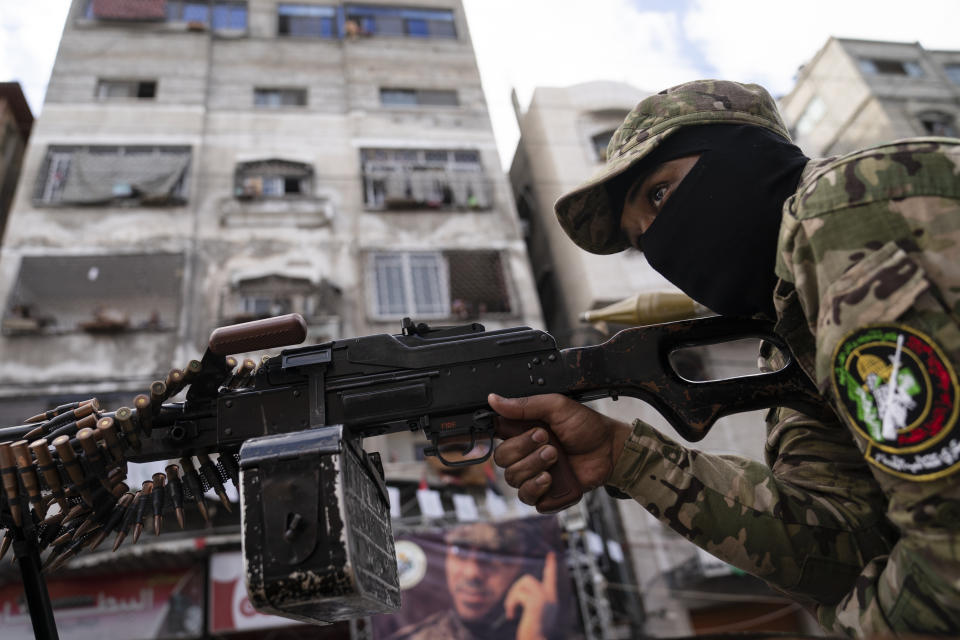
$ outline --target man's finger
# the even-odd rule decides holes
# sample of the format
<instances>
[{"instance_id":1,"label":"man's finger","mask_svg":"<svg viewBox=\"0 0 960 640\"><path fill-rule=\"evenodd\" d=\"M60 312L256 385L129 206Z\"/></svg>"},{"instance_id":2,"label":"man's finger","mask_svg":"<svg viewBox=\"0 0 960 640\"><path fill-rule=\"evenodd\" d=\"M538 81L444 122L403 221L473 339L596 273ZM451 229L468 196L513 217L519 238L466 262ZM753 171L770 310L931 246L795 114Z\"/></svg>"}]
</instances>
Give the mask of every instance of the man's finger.
<instances>
[{"instance_id":1,"label":"man's finger","mask_svg":"<svg viewBox=\"0 0 960 640\"><path fill-rule=\"evenodd\" d=\"M524 482L518 489L518 498L525 504L534 506L539 499L549 490L552 479L549 472L544 471L536 476Z\"/></svg>"},{"instance_id":2,"label":"man's finger","mask_svg":"<svg viewBox=\"0 0 960 640\"><path fill-rule=\"evenodd\" d=\"M543 579L542 583L547 599L552 602L555 602L557 598L556 585L557 579L556 575L557 569L556 553L551 551L546 554L543 572Z\"/></svg>"},{"instance_id":3,"label":"man's finger","mask_svg":"<svg viewBox=\"0 0 960 640\"><path fill-rule=\"evenodd\" d=\"M558 404L563 402L566 398L557 394L549 394L516 398L507 398L491 393L488 397L488 403L494 411L504 417L517 420L534 421L545 421L549 423L546 419L556 408Z\"/></svg>"},{"instance_id":4,"label":"man's finger","mask_svg":"<svg viewBox=\"0 0 960 640\"><path fill-rule=\"evenodd\" d=\"M507 620L515 618L517 606L525 607L530 605L533 598L536 594L535 587L536 580L529 575L524 575L517 579L509 590L504 600L504 608Z\"/></svg>"},{"instance_id":5,"label":"man's finger","mask_svg":"<svg viewBox=\"0 0 960 640\"><path fill-rule=\"evenodd\" d=\"M557 449L549 445L545 445L529 454L520 460L506 467L504 473L504 478L511 487L519 487L528 480L535 477L557 462Z\"/></svg>"},{"instance_id":6,"label":"man's finger","mask_svg":"<svg viewBox=\"0 0 960 640\"><path fill-rule=\"evenodd\" d=\"M534 428L522 434L506 440L495 449L494 456L494 461L498 466L506 468L524 458L548 441L546 430L539 428Z\"/></svg>"}]
</instances>

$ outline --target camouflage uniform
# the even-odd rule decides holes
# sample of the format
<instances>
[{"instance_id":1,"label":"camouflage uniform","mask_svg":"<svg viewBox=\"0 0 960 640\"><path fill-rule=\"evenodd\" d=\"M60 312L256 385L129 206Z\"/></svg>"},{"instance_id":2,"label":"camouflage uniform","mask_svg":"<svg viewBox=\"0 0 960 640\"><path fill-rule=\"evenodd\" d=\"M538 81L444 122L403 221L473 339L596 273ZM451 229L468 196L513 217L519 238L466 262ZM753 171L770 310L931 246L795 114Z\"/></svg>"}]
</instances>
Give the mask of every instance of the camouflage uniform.
<instances>
[{"instance_id":1,"label":"camouflage uniform","mask_svg":"<svg viewBox=\"0 0 960 640\"><path fill-rule=\"evenodd\" d=\"M819 620L827 630L855 635L900 632L955 633L960 630L960 438L956 375L960 346L960 140L931 138L896 142L835 158L809 161L796 192L784 205L777 257L777 329L841 419L823 423L786 408L770 412L764 463L734 457L704 454L684 447L639 420L618 460L609 484L630 494L660 520L707 551L798 598L815 602ZM705 80L676 87L643 101L610 140L609 164L601 174L556 203L558 218L570 237L589 252L612 253L628 246L619 228L619 212L610 211L604 183L634 165L677 127L715 122L750 123L766 127L789 139L771 98L758 86Z\"/></svg>"}]
</instances>

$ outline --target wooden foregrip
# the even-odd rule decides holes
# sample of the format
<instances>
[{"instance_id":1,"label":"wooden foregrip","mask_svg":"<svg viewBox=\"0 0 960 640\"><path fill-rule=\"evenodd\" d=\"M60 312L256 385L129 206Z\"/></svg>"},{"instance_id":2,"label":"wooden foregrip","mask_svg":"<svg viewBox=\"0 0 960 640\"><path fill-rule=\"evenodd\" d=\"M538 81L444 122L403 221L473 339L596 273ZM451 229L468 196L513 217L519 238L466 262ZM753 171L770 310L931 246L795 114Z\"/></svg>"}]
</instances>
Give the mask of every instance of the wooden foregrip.
<instances>
[{"instance_id":1,"label":"wooden foregrip","mask_svg":"<svg viewBox=\"0 0 960 640\"><path fill-rule=\"evenodd\" d=\"M554 446L558 453L557 461L549 470L552 479L549 490L536 504L537 510L541 513L553 513L573 505L581 499L584 492L559 441L553 432L545 425L541 423L537 426L543 427L548 435L548 444ZM495 430L496 436L505 439L514 437L530 430L532 426L525 426L509 425L504 421L499 421Z\"/></svg>"},{"instance_id":2,"label":"wooden foregrip","mask_svg":"<svg viewBox=\"0 0 960 640\"><path fill-rule=\"evenodd\" d=\"M301 343L305 340L307 328L305 321L299 313L248 322L215 329L211 334L209 341L209 348L212 353L223 356L282 347Z\"/></svg>"}]
</instances>

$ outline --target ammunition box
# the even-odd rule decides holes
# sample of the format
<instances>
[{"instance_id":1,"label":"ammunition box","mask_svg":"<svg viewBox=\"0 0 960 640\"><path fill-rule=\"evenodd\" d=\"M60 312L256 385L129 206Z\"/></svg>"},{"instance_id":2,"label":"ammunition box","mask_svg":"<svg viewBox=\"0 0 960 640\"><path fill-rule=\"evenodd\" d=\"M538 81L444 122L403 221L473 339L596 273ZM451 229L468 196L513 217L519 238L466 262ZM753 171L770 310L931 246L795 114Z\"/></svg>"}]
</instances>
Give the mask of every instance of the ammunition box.
<instances>
[{"instance_id":1,"label":"ammunition box","mask_svg":"<svg viewBox=\"0 0 960 640\"><path fill-rule=\"evenodd\" d=\"M244 565L250 601L257 610L310 623L336 621L395 611L401 606L398 573L389 510L389 500L377 454L366 454L355 441L345 438L342 426L332 426L246 440L240 452L241 501Z\"/></svg>"}]
</instances>

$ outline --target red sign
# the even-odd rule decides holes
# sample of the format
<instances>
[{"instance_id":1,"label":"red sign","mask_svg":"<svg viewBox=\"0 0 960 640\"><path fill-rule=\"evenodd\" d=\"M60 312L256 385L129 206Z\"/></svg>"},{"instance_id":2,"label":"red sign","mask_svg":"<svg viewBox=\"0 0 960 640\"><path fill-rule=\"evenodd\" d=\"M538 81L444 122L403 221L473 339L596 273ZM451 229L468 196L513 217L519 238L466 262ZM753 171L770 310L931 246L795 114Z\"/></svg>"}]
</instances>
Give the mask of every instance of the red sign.
<instances>
[{"instance_id":1,"label":"red sign","mask_svg":"<svg viewBox=\"0 0 960 640\"><path fill-rule=\"evenodd\" d=\"M249 600L246 589L241 552L215 553L210 559L210 633L218 633L227 631L287 626L301 623L283 617L261 614L254 609Z\"/></svg>"},{"instance_id":2,"label":"red sign","mask_svg":"<svg viewBox=\"0 0 960 640\"><path fill-rule=\"evenodd\" d=\"M202 572L197 567L146 572L124 573L69 579L48 578L47 584L54 610L54 615L60 637L64 640L102 640L106 638L130 638L145 639L201 634L203 625ZM30 639L34 637L22 585L18 582L0 587L0 626L4 640Z\"/></svg>"},{"instance_id":3,"label":"red sign","mask_svg":"<svg viewBox=\"0 0 960 640\"><path fill-rule=\"evenodd\" d=\"M166 0L93 0L93 13L96 18L117 19L166 19Z\"/></svg>"}]
</instances>

